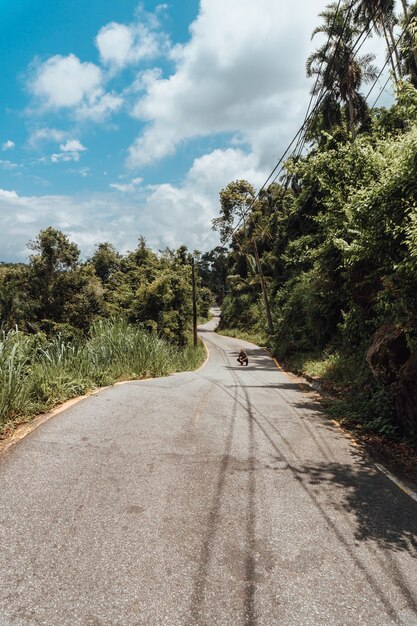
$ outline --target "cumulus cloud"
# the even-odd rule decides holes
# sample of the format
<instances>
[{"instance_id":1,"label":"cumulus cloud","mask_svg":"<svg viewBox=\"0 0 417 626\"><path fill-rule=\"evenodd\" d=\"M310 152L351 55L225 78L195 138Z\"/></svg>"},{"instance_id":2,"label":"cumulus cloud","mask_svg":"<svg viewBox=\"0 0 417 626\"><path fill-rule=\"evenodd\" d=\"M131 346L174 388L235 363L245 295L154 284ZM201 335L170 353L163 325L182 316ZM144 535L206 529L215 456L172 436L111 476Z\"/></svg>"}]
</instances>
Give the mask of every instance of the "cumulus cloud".
<instances>
[{"instance_id":1,"label":"cumulus cloud","mask_svg":"<svg viewBox=\"0 0 417 626\"><path fill-rule=\"evenodd\" d=\"M88 149L77 139L69 139L64 143L59 146L61 152L57 153L53 153L52 155L37 160L42 163L55 163L75 161L80 161L80 153L84 152Z\"/></svg>"},{"instance_id":2,"label":"cumulus cloud","mask_svg":"<svg viewBox=\"0 0 417 626\"><path fill-rule=\"evenodd\" d=\"M160 29L160 22L158 14L164 6L160 5L154 14L147 13L142 6L137 13L136 21L128 25L118 23L113 21L101 28L96 38L96 43L102 63L115 69L122 69L128 65L137 63L145 59L153 59L170 51L169 38Z\"/></svg>"},{"instance_id":3,"label":"cumulus cloud","mask_svg":"<svg viewBox=\"0 0 417 626\"><path fill-rule=\"evenodd\" d=\"M82 63L73 53L65 57L58 55L53 56L43 63L38 65L35 77L31 84L32 92L42 100L45 106L49 108L72 107L81 104L86 97L101 87L103 78L100 68L89 62Z\"/></svg>"},{"instance_id":4,"label":"cumulus cloud","mask_svg":"<svg viewBox=\"0 0 417 626\"><path fill-rule=\"evenodd\" d=\"M139 235L145 235L150 246L157 250L168 246L175 248L184 243L191 249L207 250L218 244L218 235L211 230L211 220L218 215L219 207L218 192L232 180L243 176L259 186L264 180L266 173L259 164L257 157L235 148L216 150L195 160L185 180L179 185L163 183L145 187L140 178L134 178L125 184L135 190L134 195L124 194L121 199L119 192L124 183L112 183L112 192L82 196L66 195L20 196L15 191L0 190L0 248L3 261L25 259L25 244L42 229L50 225L61 230L80 245L84 257L92 254L95 244L104 241L110 241L122 252L135 248Z\"/></svg>"},{"instance_id":5,"label":"cumulus cloud","mask_svg":"<svg viewBox=\"0 0 417 626\"><path fill-rule=\"evenodd\" d=\"M82 152L87 150L87 148L86 147L82 145L80 141L76 139L71 139L73 140L68 140L65 144L61 144L60 146L60 150L64 152Z\"/></svg>"},{"instance_id":6,"label":"cumulus cloud","mask_svg":"<svg viewBox=\"0 0 417 626\"><path fill-rule=\"evenodd\" d=\"M2 144L2 150L5 151L12 149L15 147L15 143L11 140L8 140Z\"/></svg>"},{"instance_id":7,"label":"cumulus cloud","mask_svg":"<svg viewBox=\"0 0 417 626\"><path fill-rule=\"evenodd\" d=\"M181 142L187 139L215 134L240 132L244 139L261 158L270 160L287 139L296 119L301 119L309 96L309 85L305 77L305 60L311 48L310 33L320 7L302 0L288 2L241 0L202 0L199 15L190 28L191 38L188 43L175 49L176 70L169 78L150 77L145 94L140 97L133 109L133 115L148 125L129 149L128 166L135 168L174 153Z\"/></svg>"},{"instance_id":8,"label":"cumulus cloud","mask_svg":"<svg viewBox=\"0 0 417 626\"><path fill-rule=\"evenodd\" d=\"M90 62L81 62L73 53L67 56L55 55L43 63L37 63L34 70L35 76L29 83L29 89L38 99L43 110L71 109L76 117L84 119L88 118L100 121L121 107L123 102L121 97L113 93L106 93L104 89L104 78L101 68Z\"/></svg>"}]
</instances>

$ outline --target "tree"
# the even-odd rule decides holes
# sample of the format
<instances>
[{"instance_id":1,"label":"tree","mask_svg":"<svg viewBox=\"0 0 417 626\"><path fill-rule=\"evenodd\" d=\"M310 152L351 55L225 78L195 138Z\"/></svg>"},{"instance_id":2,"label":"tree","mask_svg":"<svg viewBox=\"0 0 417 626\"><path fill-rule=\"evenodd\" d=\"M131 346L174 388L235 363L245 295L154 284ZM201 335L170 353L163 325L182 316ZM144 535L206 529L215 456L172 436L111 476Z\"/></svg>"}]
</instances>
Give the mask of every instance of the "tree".
<instances>
[{"instance_id":1,"label":"tree","mask_svg":"<svg viewBox=\"0 0 417 626\"><path fill-rule=\"evenodd\" d=\"M366 28L370 29L372 25L376 33L384 36L395 82L398 82L398 78L401 78L402 73L400 59L393 31L395 20L394 12L395 4L395 0L356 0L357 8L355 18L365 25ZM405 11L407 8L404 1Z\"/></svg>"},{"instance_id":2,"label":"tree","mask_svg":"<svg viewBox=\"0 0 417 626\"><path fill-rule=\"evenodd\" d=\"M360 27L349 18L348 7L339 8L336 4L332 3L319 15L323 20L322 24L313 31L312 38L319 33L325 34L329 40L309 56L306 65L308 77L316 76L316 82L312 91L313 95L319 95L320 101L309 125L310 135L318 130L330 130L336 125L340 124L342 119L341 104L345 104L346 116L352 141L355 137L357 125L366 118L367 112L366 102L360 91L362 85L376 79L377 74L376 68L371 64L375 57L371 54L367 54L357 57L354 50L354 41L361 31Z\"/></svg>"},{"instance_id":3,"label":"tree","mask_svg":"<svg viewBox=\"0 0 417 626\"><path fill-rule=\"evenodd\" d=\"M213 228L220 231L221 239L223 243L233 234L236 218L238 218L238 226L241 225L245 238L247 233L246 224L250 220L251 212L255 205L255 190L251 184L244 180L238 180L231 183L220 192L220 217L213 220ZM254 237L248 243L253 250L254 255L260 280L268 327L268 331L271 335L275 332L269 305L268 295L257 247L256 238Z\"/></svg>"},{"instance_id":4,"label":"tree","mask_svg":"<svg viewBox=\"0 0 417 626\"><path fill-rule=\"evenodd\" d=\"M106 242L98 244L97 249L91 259L91 262L94 267L96 275L100 278L103 283L107 283L112 273L120 268L121 257L113 245L109 242Z\"/></svg>"},{"instance_id":5,"label":"tree","mask_svg":"<svg viewBox=\"0 0 417 626\"><path fill-rule=\"evenodd\" d=\"M103 288L91 266L79 264L79 248L75 243L70 241L64 233L51 227L41 231L34 241L29 242L28 247L36 253L31 255L28 270L28 297L31 303L32 316L34 320L34 327L47 331L65 329L70 335L73 329L81 329L87 331L94 317L103 313Z\"/></svg>"},{"instance_id":6,"label":"tree","mask_svg":"<svg viewBox=\"0 0 417 626\"><path fill-rule=\"evenodd\" d=\"M410 9L406 11L402 22L403 30L404 28L400 46L401 66L404 75L408 75L414 87L417 87L417 5L415 2Z\"/></svg>"},{"instance_id":7,"label":"tree","mask_svg":"<svg viewBox=\"0 0 417 626\"><path fill-rule=\"evenodd\" d=\"M201 275L202 285L210 290L215 296L220 307L222 305L226 290L226 283L228 272L228 262L227 247L218 246L208 252L202 254L198 262L199 275Z\"/></svg>"}]
</instances>

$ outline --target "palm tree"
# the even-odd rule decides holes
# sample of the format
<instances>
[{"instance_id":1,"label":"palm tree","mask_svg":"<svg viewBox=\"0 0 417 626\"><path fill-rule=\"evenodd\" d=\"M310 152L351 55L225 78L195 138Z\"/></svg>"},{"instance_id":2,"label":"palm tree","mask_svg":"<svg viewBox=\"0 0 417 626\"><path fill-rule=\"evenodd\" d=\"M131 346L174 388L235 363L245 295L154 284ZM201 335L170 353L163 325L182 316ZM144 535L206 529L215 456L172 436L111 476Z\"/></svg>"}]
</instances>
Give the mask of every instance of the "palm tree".
<instances>
[{"instance_id":1,"label":"palm tree","mask_svg":"<svg viewBox=\"0 0 417 626\"><path fill-rule=\"evenodd\" d=\"M411 7L407 7L407 11L404 13L404 17L401 23L404 30L401 39L400 52L402 64L401 66L404 75L408 75L412 84L417 88L417 3L414 3Z\"/></svg>"},{"instance_id":2,"label":"palm tree","mask_svg":"<svg viewBox=\"0 0 417 626\"><path fill-rule=\"evenodd\" d=\"M355 18L364 24L370 31L372 27L379 36L383 35L385 39L389 58L395 82L397 83L398 79L402 77L402 73L400 59L394 34L394 25L396 22L394 11L395 7L395 0L356 0L356 7ZM404 11L407 12L407 3L403 0Z\"/></svg>"},{"instance_id":3,"label":"palm tree","mask_svg":"<svg viewBox=\"0 0 417 626\"><path fill-rule=\"evenodd\" d=\"M327 35L327 42L310 55L306 63L307 76L311 77L316 76L316 82L312 90L313 94L319 96L316 112L313 116L312 125L317 124L318 120L323 130L328 130L341 122L341 103L345 105L347 118L352 140L355 138L357 124L363 120L367 111L365 100L359 90L362 85L376 79L377 72L372 63L375 57L371 53L356 57L354 49L355 42L361 31L360 27L351 19L350 10L346 6L339 9L337 3L332 3L319 15L323 20L322 24L313 31L312 38L319 33Z\"/></svg>"}]
</instances>

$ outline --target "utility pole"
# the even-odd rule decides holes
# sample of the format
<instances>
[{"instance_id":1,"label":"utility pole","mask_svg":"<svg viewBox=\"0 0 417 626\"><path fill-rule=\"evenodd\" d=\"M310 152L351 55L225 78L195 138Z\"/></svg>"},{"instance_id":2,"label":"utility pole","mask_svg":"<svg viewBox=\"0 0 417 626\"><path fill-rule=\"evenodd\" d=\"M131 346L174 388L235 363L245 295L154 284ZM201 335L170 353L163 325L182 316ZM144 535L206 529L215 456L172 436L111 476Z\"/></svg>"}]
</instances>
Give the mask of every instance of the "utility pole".
<instances>
[{"instance_id":1,"label":"utility pole","mask_svg":"<svg viewBox=\"0 0 417 626\"><path fill-rule=\"evenodd\" d=\"M274 328L272 318L266 286L264 277L260 261L257 246L255 238L253 242L255 258L259 276L260 278L262 292L264 303L267 320L268 328L268 333L273 336L274 332Z\"/></svg>"},{"instance_id":2,"label":"utility pole","mask_svg":"<svg viewBox=\"0 0 417 626\"><path fill-rule=\"evenodd\" d=\"M191 258L192 274L192 288L193 310L193 335L194 347L196 347L198 343L197 326L197 311L196 292L195 269L195 262L194 257Z\"/></svg>"}]
</instances>

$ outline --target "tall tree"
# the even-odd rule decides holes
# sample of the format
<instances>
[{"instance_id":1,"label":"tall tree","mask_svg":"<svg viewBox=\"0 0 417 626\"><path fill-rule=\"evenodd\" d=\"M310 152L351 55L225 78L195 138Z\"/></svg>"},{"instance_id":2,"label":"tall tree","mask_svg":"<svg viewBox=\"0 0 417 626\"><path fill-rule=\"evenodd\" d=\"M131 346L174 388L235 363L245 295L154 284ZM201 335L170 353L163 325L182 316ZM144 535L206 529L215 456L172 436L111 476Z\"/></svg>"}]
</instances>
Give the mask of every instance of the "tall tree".
<instances>
[{"instance_id":1,"label":"tall tree","mask_svg":"<svg viewBox=\"0 0 417 626\"><path fill-rule=\"evenodd\" d=\"M324 22L313 31L312 38L319 33L327 35L327 41L309 56L306 64L307 76L317 78L312 94L320 96L316 112L310 125L310 129L329 130L340 123L342 117L340 106L344 103L346 110L346 116L352 140L355 138L357 124L364 120L367 114L366 102L360 91L361 86L375 79L377 74L376 69L372 64L375 57L371 54L357 56L354 49L356 40L361 31L360 26L351 18L350 9L346 6L340 8L336 3L332 3L319 15Z\"/></svg>"},{"instance_id":2,"label":"tall tree","mask_svg":"<svg viewBox=\"0 0 417 626\"><path fill-rule=\"evenodd\" d=\"M246 224L255 206L256 195L253 186L245 180L238 180L231 183L224 189L220 193L220 217L213 220L213 228L220 231L222 242L225 243L230 238L233 233L236 219L242 228L245 238L247 234ZM256 262L258 272L261 285L268 327L268 331L272 336L274 329L269 303L269 299L265 282L261 263L258 252L256 237L253 237L250 242Z\"/></svg>"},{"instance_id":3,"label":"tall tree","mask_svg":"<svg viewBox=\"0 0 417 626\"><path fill-rule=\"evenodd\" d=\"M397 46L394 34L394 26L396 19L394 14L395 4L395 0L356 0L356 6L355 19L358 19L370 31L372 27L379 36L383 35L385 39L387 47L387 53L389 57L394 78L396 83L402 74L399 52Z\"/></svg>"}]
</instances>

